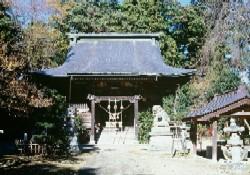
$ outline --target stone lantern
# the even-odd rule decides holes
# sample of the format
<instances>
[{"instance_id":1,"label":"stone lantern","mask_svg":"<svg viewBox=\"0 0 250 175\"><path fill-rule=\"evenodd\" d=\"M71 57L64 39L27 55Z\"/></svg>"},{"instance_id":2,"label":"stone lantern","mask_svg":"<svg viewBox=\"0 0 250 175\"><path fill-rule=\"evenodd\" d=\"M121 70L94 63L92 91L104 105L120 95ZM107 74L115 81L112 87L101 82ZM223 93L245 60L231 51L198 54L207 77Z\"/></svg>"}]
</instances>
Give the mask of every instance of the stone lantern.
<instances>
[{"instance_id":1,"label":"stone lantern","mask_svg":"<svg viewBox=\"0 0 250 175\"><path fill-rule=\"evenodd\" d=\"M229 133L231 134L230 138L227 142L227 149L224 149L223 152L224 156L229 159L233 159L232 160L233 163L237 163L244 159L247 155L247 150L243 149L243 140L241 140L238 134L239 133L243 132L245 130L244 127L240 127L236 125L235 119L231 118L230 121L230 126L224 128L224 132Z\"/></svg>"}]
</instances>

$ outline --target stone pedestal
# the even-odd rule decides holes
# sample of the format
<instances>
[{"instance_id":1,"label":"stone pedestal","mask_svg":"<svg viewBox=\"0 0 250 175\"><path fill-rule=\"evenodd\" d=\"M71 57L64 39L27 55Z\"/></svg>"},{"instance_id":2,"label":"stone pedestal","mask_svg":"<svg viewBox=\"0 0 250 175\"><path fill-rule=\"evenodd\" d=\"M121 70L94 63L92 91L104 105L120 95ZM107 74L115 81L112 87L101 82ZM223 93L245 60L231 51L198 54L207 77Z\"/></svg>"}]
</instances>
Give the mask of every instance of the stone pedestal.
<instances>
[{"instance_id":1,"label":"stone pedestal","mask_svg":"<svg viewBox=\"0 0 250 175\"><path fill-rule=\"evenodd\" d=\"M149 140L150 149L155 150L160 150L165 151L171 153L173 141L173 135L170 131L169 122L170 120L168 116L164 110L158 105L154 105L156 106L153 106L153 115L154 117L153 126L150 133L150 142Z\"/></svg>"},{"instance_id":2,"label":"stone pedestal","mask_svg":"<svg viewBox=\"0 0 250 175\"><path fill-rule=\"evenodd\" d=\"M149 141L150 149L153 150L160 150L165 151L169 153L171 153L172 149L173 138L173 134L169 132L164 128L155 128L151 130L159 130L156 132L152 131L150 134L150 143ZM161 132L158 131L161 130Z\"/></svg>"},{"instance_id":3,"label":"stone pedestal","mask_svg":"<svg viewBox=\"0 0 250 175\"><path fill-rule=\"evenodd\" d=\"M232 162L236 163L241 161L241 147L239 146L235 146L231 148L232 160Z\"/></svg>"}]
</instances>

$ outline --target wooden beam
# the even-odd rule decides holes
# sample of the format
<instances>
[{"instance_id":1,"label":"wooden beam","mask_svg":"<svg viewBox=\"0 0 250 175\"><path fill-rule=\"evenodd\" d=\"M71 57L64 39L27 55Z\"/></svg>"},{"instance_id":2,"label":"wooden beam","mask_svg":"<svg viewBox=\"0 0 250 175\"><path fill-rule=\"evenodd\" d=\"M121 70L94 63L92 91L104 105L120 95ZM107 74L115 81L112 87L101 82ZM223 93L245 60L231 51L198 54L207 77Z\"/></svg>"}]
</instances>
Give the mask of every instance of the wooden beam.
<instances>
[{"instance_id":1,"label":"wooden beam","mask_svg":"<svg viewBox=\"0 0 250 175\"><path fill-rule=\"evenodd\" d=\"M217 161L217 126L218 128L217 124L217 120L214 120L212 124L212 160Z\"/></svg>"},{"instance_id":2,"label":"wooden beam","mask_svg":"<svg viewBox=\"0 0 250 175\"><path fill-rule=\"evenodd\" d=\"M70 75L69 82L69 91L68 102L70 105L71 101L72 89L72 78Z\"/></svg>"},{"instance_id":3,"label":"wooden beam","mask_svg":"<svg viewBox=\"0 0 250 175\"><path fill-rule=\"evenodd\" d=\"M157 76L147 76L129 75L101 75L103 74L97 75L99 74L93 75L85 75L69 74L70 75L74 78L71 80L80 81L93 81L91 80L98 81L121 81L125 80L132 81L139 81L137 80L144 81L155 81L156 77Z\"/></svg>"},{"instance_id":4,"label":"wooden beam","mask_svg":"<svg viewBox=\"0 0 250 175\"><path fill-rule=\"evenodd\" d=\"M192 142L193 148L193 154L196 155L197 155L197 123L198 122L194 121L191 123L190 134L190 138Z\"/></svg>"},{"instance_id":5,"label":"wooden beam","mask_svg":"<svg viewBox=\"0 0 250 175\"><path fill-rule=\"evenodd\" d=\"M240 111L242 112L237 112L230 115L241 116L250 116L250 112Z\"/></svg>"},{"instance_id":6,"label":"wooden beam","mask_svg":"<svg viewBox=\"0 0 250 175\"><path fill-rule=\"evenodd\" d=\"M89 34L81 32L73 33L69 32L65 34L71 39L77 38L83 39L90 38L94 39L92 38L132 38L132 39L136 38L140 38L144 39L147 38L149 39L158 38L160 37L160 33L153 33L149 34L139 33L91 33Z\"/></svg>"},{"instance_id":7,"label":"wooden beam","mask_svg":"<svg viewBox=\"0 0 250 175\"><path fill-rule=\"evenodd\" d=\"M241 108L243 106L250 106L250 99L243 99L239 101L227 106L220 109L211 113L207 114L203 116L200 116L200 121L206 121L211 119L215 117L218 117L222 115L227 114L231 111L236 109L237 108Z\"/></svg>"},{"instance_id":8,"label":"wooden beam","mask_svg":"<svg viewBox=\"0 0 250 175\"><path fill-rule=\"evenodd\" d=\"M138 99L135 99L134 104L134 122L135 136L137 140L138 138L139 127L138 124L138 110L139 112L138 106L139 108L138 103Z\"/></svg>"},{"instance_id":9,"label":"wooden beam","mask_svg":"<svg viewBox=\"0 0 250 175\"><path fill-rule=\"evenodd\" d=\"M91 143L95 143L95 101L93 98L91 101L91 130L90 141Z\"/></svg>"},{"instance_id":10,"label":"wooden beam","mask_svg":"<svg viewBox=\"0 0 250 175\"><path fill-rule=\"evenodd\" d=\"M137 100L143 99L141 98L143 97L139 95L129 96L96 96L89 94L87 98L87 99L92 100L90 99L94 99L96 103L100 103L102 101L110 101L108 100L112 101L117 100L130 101L128 102L133 103Z\"/></svg>"}]
</instances>

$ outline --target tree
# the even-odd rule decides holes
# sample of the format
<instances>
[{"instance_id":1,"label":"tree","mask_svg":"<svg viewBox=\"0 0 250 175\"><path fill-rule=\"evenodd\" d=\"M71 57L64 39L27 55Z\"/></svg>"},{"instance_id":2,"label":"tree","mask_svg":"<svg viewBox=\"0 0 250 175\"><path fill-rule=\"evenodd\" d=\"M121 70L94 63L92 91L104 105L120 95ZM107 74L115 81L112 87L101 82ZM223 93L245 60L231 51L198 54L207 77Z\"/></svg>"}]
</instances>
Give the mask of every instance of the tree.
<instances>
[{"instance_id":1,"label":"tree","mask_svg":"<svg viewBox=\"0 0 250 175\"><path fill-rule=\"evenodd\" d=\"M30 129L36 130L36 129L41 128L46 129L46 133L37 131L34 138L37 143L46 141L47 151L52 151L49 153L55 153L55 148L60 148L56 154L67 153L68 145L68 138L63 127L66 107L65 98L59 95L54 91L49 90L44 87L40 87L31 81L30 72L31 70L38 69L45 65L52 66L51 62L58 63L55 59L61 43L57 45L51 41L60 41L59 35L52 30L46 31L47 27L40 23L33 21L33 24L24 29L20 25L17 21L14 14L11 13L11 4L6 1L0 1L0 72L0 111L10 116L0 116L3 117L28 117ZM51 43L45 42L44 41L47 37ZM50 54L52 57L45 57L44 54ZM8 119L3 118L3 121L8 121ZM46 35L47 31L50 35Z\"/></svg>"},{"instance_id":2,"label":"tree","mask_svg":"<svg viewBox=\"0 0 250 175\"><path fill-rule=\"evenodd\" d=\"M139 114L139 118L138 120L139 124L139 128L138 139L140 143L144 144L149 142L150 135L149 134L151 130L153 123L153 115L151 111L149 110L145 111L147 112L142 112Z\"/></svg>"},{"instance_id":3,"label":"tree","mask_svg":"<svg viewBox=\"0 0 250 175\"><path fill-rule=\"evenodd\" d=\"M181 120L189 113L191 109L195 109L200 107L206 104L216 95L220 95L224 93L229 91L234 90L238 87L240 83L240 79L237 73L231 68L229 63L224 60L224 55L227 50L225 46L222 45L217 47L214 56L210 58L211 60L210 64L204 77L195 76L189 83L184 85L177 90L176 95L170 95L164 98L163 99L163 106L167 113L172 116L174 120Z\"/></svg>"},{"instance_id":4,"label":"tree","mask_svg":"<svg viewBox=\"0 0 250 175\"><path fill-rule=\"evenodd\" d=\"M63 64L65 60L67 51L68 49L68 42L64 35L58 30L52 27L45 23L32 21L34 22L28 26L24 30L24 41L26 46L25 51L26 56L29 62L30 69L35 70L44 68L53 67Z\"/></svg>"},{"instance_id":5,"label":"tree","mask_svg":"<svg viewBox=\"0 0 250 175\"><path fill-rule=\"evenodd\" d=\"M202 45L205 32L204 22L202 17L198 17L200 12L197 8L187 7L189 8L184 8L174 2L152 1L141 0L133 1L125 1L121 4L112 3L102 1L97 3L92 1L78 2L76 1L63 20L57 20L57 28L64 32L68 32L72 29L76 31L89 33L94 32L98 33L101 32L123 32L146 33L162 33L159 41L162 53L164 57L164 61L168 64L175 66L187 66L191 59L196 56L196 52ZM177 24L183 26L182 28L176 28ZM188 51L188 54L184 54L186 47ZM170 29L174 27L174 31Z\"/></svg>"},{"instance_id":6,"label":"tree","mask_svg":"<svg viewBox=\"0 0 250 175\"><path fill-rule=\"evenodd\" d=\"M247 64L246 57L250 57L247 52L249 31L249 15L248 15L250 11L248 5L243 1L216 1L198 0L193 3L197 6L203 9L203 16L205 20L208 31L205 44L203 46L200 53L200 66L202 66L205 72L206 67L210 64L210 57L214 55L218 46L222 44L226 45L229 49L225 56L230 62L231 66L239 68L244 69Z\"/></svg>"},{"instance_id":7,"label":"tree","mask_svg":"<svg viewBox=\"0 0 250 175\"><path fill-rule=\"evenodd\" d=\"M1 72L0 77L1 85L0 90L1 108L5 108L10 110L12 108L19 110L26 111L25 106L29 103L28 98L32 98L28 94L29 88L24 78L23 72L25 72L27 68L27 63L25 59L23 59L23 47L21 39L22 39L22 33L20 28L15 22L10 12L9 4L2 1L0 3L0 31L1 35L0 41L1 45L0 50L1 55L0 56L0 70Z\"/></svg>"},{"instance_id":8,"label":"tree","mask_svg":"<svg viewBox=\"0 0 250 175\"><path fill-rule=\"evenodd\" d=\"M33 111L31 119L34 121L33 132L33 139L36 143L45 144L46 144L47 148L47 152L48 156L54 156L61 155L59 156L67 155L69 148L69 136L65 127L64 126L65 122L64 120L66 117L66 112L67 106L65 97L60 95L54 90L48 90L47 95L52 98L52 103L54 104L47 107L38 109L37 109Z\"/></svg>"},{"instance_id":9,"label":"tree","mask_svg":"<svg viewBox=\"0 0 250 175\"><path fill-rule=\"evenodd\" d=\"M47 98L42 89L38 89L36 85L30 82L28 73L30 69L29 64L29 60L27 59L25 50L27 45L23 39L24 34L20 26L15 19L15 16L11 13L10 4L5 1L0 1L0 31L1 35L0 41L1 45L0 50L0 102L1 100L0 106L1 110L9 111L9 115L27 115L33 107L42 107L47 106L51 104L51 99Z\"/></svg>"},{"instance_id":10,"label":"tree","mask_svg":"<svg viewBox=\"0 0 250 175\"><path fill-rule=\"evenodd\" d=\"M50 3L50 5L56 12L52 17L54 27L65 33L72 31L87 32L85 33L94 32L106 32L117 31L116 24L117 18L119 18L119 10L118 12L119 5L114 2L102 1L98 2L92 1L82 1L84 2L72 1L61 2L55 1L58 3Z\"/></svg>"},{"instance_id":11,"label":"tree","mask_svg":"<svg viewBox=\"0 0 250 175\"><path fill-rule=\"evenodd\" d=\"M176 10L175 15L170 23L170 24L172 28L170 31L171 35L172 35L176 42L177 46L181 52L185 54L187 64L191 65L196 63L197 61L197 54L204 42L204 37L206 33L206 27L204 19L201 14L203 14L202 13L199 8L197 8L190 6L191 7L186 7L184 8L180 7Z\"/></svg>"}]
</instances>

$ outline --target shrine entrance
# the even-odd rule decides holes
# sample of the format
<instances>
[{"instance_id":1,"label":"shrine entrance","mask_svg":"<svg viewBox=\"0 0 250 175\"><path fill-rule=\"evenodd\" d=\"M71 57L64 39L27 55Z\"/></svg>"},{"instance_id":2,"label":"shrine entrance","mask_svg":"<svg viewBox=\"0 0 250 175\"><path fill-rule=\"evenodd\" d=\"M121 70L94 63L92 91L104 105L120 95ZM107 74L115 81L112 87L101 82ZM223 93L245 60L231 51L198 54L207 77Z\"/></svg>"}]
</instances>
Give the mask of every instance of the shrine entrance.
<instances>
[{"instance_id":1,"label":"shrine entrance","mask_svg":"<svg viewBox=\"0 0 250 175\"><path fill-rule=\"evenodd\" d=\"M134 125L134 117L133 104L132 104L128 101L119 100L115 99L113 102L112 100L106 101L102 101L98 103L96 103L96 110L95 123L99 124L101 127L110 128L116 128L122 130L127 126L133 127Z\"/></svg>"},{"instance_id":2,"label":"shrine entrance","mask_svg":"<svg viewBox=\"0 0 250 175\"><path fill-rule=\"evenodd\" d=\"M128 96L102 96L88 95L87 99L91 101L91 134L90 139L91 143L94 139L95 131L95 126L99 123L101 123L103 127L108 128L115 128L121 130L123 130L125 126L133 126L134 130L135 136L137 139L138 131L138 101L142 98L140 95Z\"/></svg>"}]
</instances>

